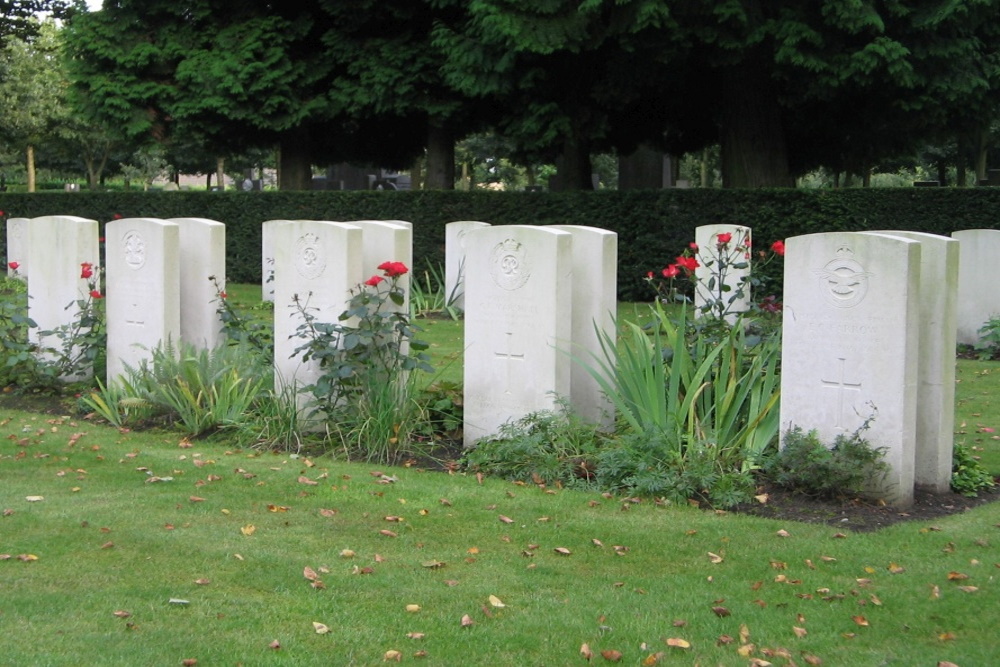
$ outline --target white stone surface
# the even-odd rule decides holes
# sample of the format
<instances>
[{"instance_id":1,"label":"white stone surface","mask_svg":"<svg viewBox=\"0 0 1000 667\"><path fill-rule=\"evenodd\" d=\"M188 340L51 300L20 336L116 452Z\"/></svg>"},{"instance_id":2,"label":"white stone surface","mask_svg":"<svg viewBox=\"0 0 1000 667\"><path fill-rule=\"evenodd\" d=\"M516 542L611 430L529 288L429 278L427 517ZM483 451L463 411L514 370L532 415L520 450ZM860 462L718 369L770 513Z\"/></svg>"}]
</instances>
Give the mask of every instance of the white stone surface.
<instances>
[{"instance_id":1,"label":"white stone surface","mask_svg":"<svg viewBox=\"0 0 1000 667\"><path fill-rule=\"evenodd\" d=\"M881 233L921 242L918 390L914 479L916 487L936 493L947 493L950 489L954 438L956 325L959 252L959 241L944 236L908 231L885 231Z\"/></svg>"},{"instance_id":2,"label":"white stone surface","mask_svg":"<svg viewBox=\"0 0 1000 667\"><path fill-rule=\"evenodd\" d=\"M617 233L594 227L566 225L554 225L546 227L572 233L572 326L570 346L568 352L594 366L594 356L601 358L601 331L614 342L617 304ZM571 366L570 403L576 413L589 423L599 424L604 429L612 429L614 422L614 408L596 381L581 363L574 362Z\"/></svg>"},{"instance_id":3,"label":"white stone surface","mask_svg":"<svg viewBox=\"0 0 1000 667\"><path fill-rule=\"evenodd\" d=\"M697 279L694 300L696 317L702 315L701 309L711 303L712 313L719 314L717 302L722 303L722 312L727 313L725 318L730 324L749 310L751 301L750 286L748 281L750 274L750 252L751 228L730 224L712 224L696 227L695 240L698 246L699 267L694 271ZM719 234L731 234L730 242L720 245ZM738 295L740 284L744 283L742 296Z\"/></svg>"},{"instance_id":4,"label":"white stone surface","mask_svg":"<svg viewBox=\"0 0 1000 667\"><path fill-rule=\"evenodd\" d=\"M836 435L854 433L877 410L869 429L861 435L874 447L886 447L885 460L892 469L878 489L887 500L902 507L913 503L918 369L920 242L877 234L837 232L794 237L786 240L782 353L781 422L783 433L793 426L817 431L823 441L831 444Z\"/></svg>"},{"instance_id":5,"label":"white stone surface","mask_svg":"<svg viewBox=\"0 0 1000 667\"><path fill-rule=\"evenodd\" d=\"M402 262L412 273L413 265L412 240L412 223L393 220L380 221L374 220L353 220L346 223L362 229L362 270L356 282L363 281L374 275L384 275L376 268L385 261ZM404 293L404 303L400 306L390 303L385 304L388 308L408 314L411 279L411 272L399 277L397 283Z\"/></svg>"},{"instance_id":6,"label":"white stone surface","mask_svg":"<svg viewBox=\"0 0 1000 667\"><path fill-rule=\"evenodd\" d=\"M180 271L180 314L181 340L200 349L213 349L225 341L222 332L222 321L218 313L217 292L215 284L209 278L214 276L221 290L225 291L226 261L225 255L226 229L223 223L202 218L175 218L168 220L179 225Z\"/></svg>"},{"instance_id":7,"label":"white stone surface","mask_svg":"<svg viewBox=\"0 0 1000 667\"><path fill-rule=\"evenodd\" d=\"M572 234L551 228L524 226L496 226L470 231L466 237L467 267L466 286L464 393L464 437L467 448L483 437L495 433L503 423L516 420L532 412L557 408L557 397L568 397L570 389L571 359L556 348L571 339L572 315Z\"/></svg>"},{"instance_id":8,"label":"white stone surface","mask_svg":"<svg viewBox=\"0 0 1000 667\"><path fill-rule=\"evenodd\" d=\"M43 348L62 349L62 340L56 335L41 336L40 331L52 331L64 325L71 325L76 321L79 310L75 301L87 298L90 290L87 280L82 278L82 262L92 263L95 278L99 273L98 221L72 216L46 216L31 219L27 226L28 265L35 267L28 283L28 315L38 326L29 332L31 340ZM85 372L66 379L73 380L89 377L91 373ZM54 356L43 352L40 358L49 359Z\"/></svg>"},{"instance_id":9,"label":"white stone surface","mask_svg":"<svg viewBox=\"0 0 1000 667\"><path fill-rule=\"evenodd\" d=\"M153 350L162 344L180 345L180 233L178 224L161 219L145 218L126 218L108 222L105 228L106 247L107 313L107 383L115 382L125 371L126 365L137 369L144 360L151 359Z\"/></svg>"},{"instance_id":10,"label":"white stone surface","mask_svg":"<svg viewBox=\"0 0 1000 667\"><path fill-rule=\"evenodd\" d=\"M287 220L270 220L262 223L262 301L274 301L275 244L274 239L275 229L277 225L287 222Z\"/></svg>"},{"instance_id":11,"label":"white stone surface","mask_svg":"<svg viewBox=\"0 0 1000 667\"><path fill-rule=\"evenodd\" d=\"M295 356L295 350L306 343L307 339L297 336L297 329L304 319L293 306L297 298L320 323L336 323L347 305L351 290L362 278L362 228L341 222L296 220L274 225L275 271L274 289L275 377L276 391L282 392L289 388L297 392L299 408L305 408L310 396L302 393L301 388L315 382L319 375L319 365L312 361L302 363L301 354Z\"/></svg>"},{"instance_id":12,"label":"white stone surface","mask_svg":"<svg viewBox=\"0 0 1000 667\"><path fill-rule=\"evenodd\" d=\"M489 226L489 223L478 221L457 221L446 224L445 229L445 244L446 250L445 273L445 297L449 304L461 310L465 309L465 294L464 279L466 267L465 235L471 231Z\"/></svg>"},{"instance_id":13,"label":"white stone surface","mask_svg":"<svg viewBox=\"0 0 1000 667\"><path fill-rule=\"evenodd\" d=\"M23 280L27 280L29 263L28 237L29 233L28 229L29 219L25 218L9 218L6 223L6 263L14 262L18 263L17 275ZM7 266L7 274L12 277L15 271Z\"/></svg>"},{"instance_id":14,"label":"white stone surface","mask_svg":"<svg viewBox=\"0 0 1000 667\"><path fill-rule=\"evenodd\" d=\"M980 341L980 328L994 316L1000 317L1000 290L994 289L1000 282L1000 230L988 229L974 229L953 232L952 237L960 242L957 325L957 342L961 344L974 345Z\"/></svg>"}]
</instances>

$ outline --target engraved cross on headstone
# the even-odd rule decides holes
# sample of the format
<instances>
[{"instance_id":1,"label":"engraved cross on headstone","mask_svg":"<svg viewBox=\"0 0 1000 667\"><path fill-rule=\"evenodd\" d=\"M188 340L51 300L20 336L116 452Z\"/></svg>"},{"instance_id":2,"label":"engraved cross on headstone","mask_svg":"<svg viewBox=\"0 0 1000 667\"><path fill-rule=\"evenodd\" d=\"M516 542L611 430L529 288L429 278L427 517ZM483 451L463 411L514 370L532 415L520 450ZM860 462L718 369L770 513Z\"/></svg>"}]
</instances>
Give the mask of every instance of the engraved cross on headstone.
<instances>
[{"instance_id":1,"label":"engraved cross on headstone","mask_svg":"<svg viewBox=\"0 0 1000 667\"><path fill-rule=\"evenodd\" d=\"M511 366L509 362L514 361L525 361L525 356L523 353L519 354L515 354L511 352L511 341L513 334L512 332L506 332L507 348L507 352L495 352L495 357L504 359L508 362L507 367L507 386L504 393L510 394L511 378Z\"/></svg>"},{"instance_id":2,"label":"engraved cross on headstone","mask_svg":"<svg viewBox=\"0 0 1000 667\"><path fill-rule=\"evenodd\" d=\"M840 379L835 381L833 380L825 380L821 378L820 382L823 387L837 390L838 394L837 419L835 427L842 430L847 430L841 423L843 417L844 397L845 391L855 391L860 392L862 384L860 382L854 383L845 382L845 374L846 358L837 358L840 362Z\"/></svg>"}]
</instances>

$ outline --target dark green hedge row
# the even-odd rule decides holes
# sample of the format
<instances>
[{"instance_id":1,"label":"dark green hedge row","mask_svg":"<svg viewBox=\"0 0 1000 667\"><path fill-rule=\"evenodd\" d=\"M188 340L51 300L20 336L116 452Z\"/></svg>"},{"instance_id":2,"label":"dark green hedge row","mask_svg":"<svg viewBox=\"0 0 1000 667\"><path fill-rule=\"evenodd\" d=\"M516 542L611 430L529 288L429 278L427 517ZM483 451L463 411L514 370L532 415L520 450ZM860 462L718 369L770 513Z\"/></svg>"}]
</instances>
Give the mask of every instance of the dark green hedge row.
<instances>
[{"instance_id":1,"label":"dark green hedge row","mask_svg":"<svg viewBox=\"0 0 1000 667\"><path fill-rule=\"evenodd\" d=\"M459 220L479 220L495 224L570 224L598 226L619 233L619 297L628 300L648 300L652 295L642 277L665 266L693 240L695 226L712 223L735 223L751 226L757 247L794 235L838 230L903 229L948 235L957 229L994 228L1000 220L1000 188L904 188L896 189L794 190L702 190L611 191L586 193L410 192L240 192L0 193L0 209L6 217L33 217L58 214L76 215L105 222L116 217L203 217L226 223L228 279L235 282L260 281L260 222L273 219L351 220L356 219L396 219L414 222L415 270L444 264L444 224ZM5 235L0 235L0 257L6 257Z\"/></svg>"}]
</instances>

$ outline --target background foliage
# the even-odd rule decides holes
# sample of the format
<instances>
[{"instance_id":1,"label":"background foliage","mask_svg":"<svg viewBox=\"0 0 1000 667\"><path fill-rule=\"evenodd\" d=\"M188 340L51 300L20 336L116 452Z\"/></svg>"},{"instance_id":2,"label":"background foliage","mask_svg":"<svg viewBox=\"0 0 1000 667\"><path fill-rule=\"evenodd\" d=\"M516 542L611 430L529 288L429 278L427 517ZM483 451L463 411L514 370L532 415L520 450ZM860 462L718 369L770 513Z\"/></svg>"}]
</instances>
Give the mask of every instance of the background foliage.
<instances>
[{"instance_id":1,"label":"background foliage","mask_svg":"<svg viewBox=\"0 0 1000 667\"><path fill-rule=\"evenodd\" d=\"M766 248L774 240L807 233L877 229L902 229L947 235L956 230L997 227L996 210L1000 209L1000 189L901 188L820 190L790 189L726 190L711 189L533 193L427 191L379 192L238 192L0 193L2 218L72 214L104 222L120 217L205 217L227 224L227 273L230 281L251 283L261 281L261 222L274 219L314 219L319 220L396 219L414 222L414 259L416 272L444 264L444 225L451 221L479 220L496 224L575 224L601 227L619 233L618 287L620 300L649 300L653 296L643 279L648 271L660 271L693 240L695 226L711 223L730 223L751 226L757 249ZM0 256L6 257L6 236L0 233ZM769 268L780 277L781 263L772 263Z\"/></svg>"}]
</instances>

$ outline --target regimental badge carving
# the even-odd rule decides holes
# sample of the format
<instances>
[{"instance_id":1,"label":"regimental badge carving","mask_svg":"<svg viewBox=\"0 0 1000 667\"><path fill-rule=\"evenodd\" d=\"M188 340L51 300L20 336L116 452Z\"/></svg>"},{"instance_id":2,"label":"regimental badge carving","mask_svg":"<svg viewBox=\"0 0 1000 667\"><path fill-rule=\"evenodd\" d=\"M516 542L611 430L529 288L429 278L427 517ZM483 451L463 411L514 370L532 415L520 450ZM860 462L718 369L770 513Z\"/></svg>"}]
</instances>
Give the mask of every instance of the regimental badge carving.
<instances>
[{"instance_id":1,"label":"regimental badge carving","mask_svg":"<svg viewBox=\"0 0 1000 667\"><path fill-rule=\"evenodd\" d=\"M303 278L314 279L322 275L326 265L326 257L318 235L311 233L306 233L297 240L296 245L295 263L297 271Z\"/></svg>"},{"instance_id":2,"label":"regimental badge carving","mask_svg":"<svg viewBox=\"0 0 1000 667\"><path fill-rule=\"evenodd\" d=\"M520 288L529 280L531 268L524 245L512 239L507 239L494 247L491 253L490 274L495 284L502 289L510 291Z\"/></svg>"},{"instance_id":3,"label":"regimental badge carving","mask_svg":"<svg viewBox=\"0 0 1000 667\"><path fill-rule=\"evenodd\" d=\"M127 265L134 270L138 270L144 265L146 252L144 239L136 230L130 230L123 236L123 244L124 258Z\"/></svg>"},{"instance_id":4,"label":"regimental badge carving","mask_svg":"<svg viewBox=\"0 0 1000 667\"><path fill-rule=\"evenodd\" d=\"M854 258L853 250L845 245L837 249L837 257L820 269L814 269L814 274L820 279L827 301L834 306L840 308L853 308L863 301L868 291L869 279L872 275L858 262Z\"/></svg>"}]
</instances>

